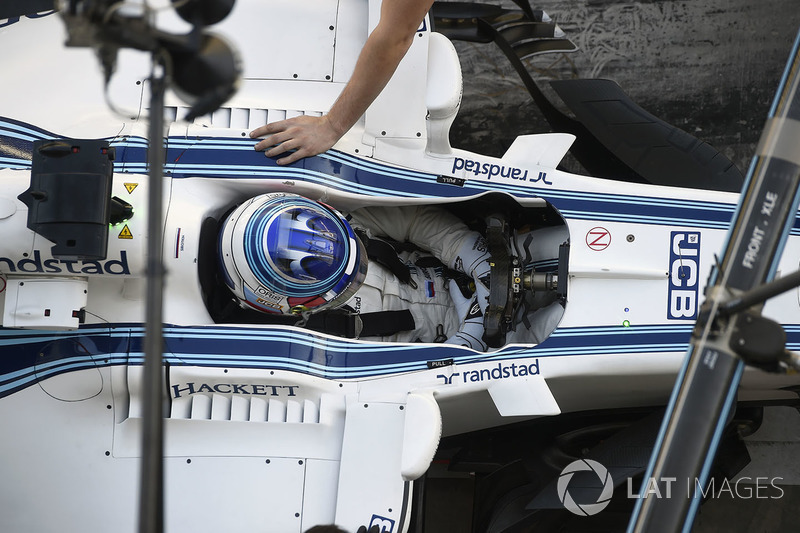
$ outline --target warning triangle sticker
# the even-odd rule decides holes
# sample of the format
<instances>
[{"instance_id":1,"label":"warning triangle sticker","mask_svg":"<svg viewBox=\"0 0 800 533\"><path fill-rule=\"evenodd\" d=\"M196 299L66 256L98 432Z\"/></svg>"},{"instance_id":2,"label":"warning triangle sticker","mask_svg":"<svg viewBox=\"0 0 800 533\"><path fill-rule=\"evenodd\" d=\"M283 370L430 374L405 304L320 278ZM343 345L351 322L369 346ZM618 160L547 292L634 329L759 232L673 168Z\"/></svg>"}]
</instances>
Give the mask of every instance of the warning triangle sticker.
<instances>
[{"instance_id":1,"label":"warning triangle sticker","mask_svg":"<svg viewBox=\"0 0 800 533\"><path fill-rule=\"evenodd\" d=\"M138 183L124 183L124 186L129 194L131 194L138 185Z\"/></svg>"},{"instance_id":2,"label":"warning triangle sticker","mask_svg":"<svg viewBox=\"0 0 800 533\"><path fill-rule=\"evenodd\" d=\"M131 232L128 227L128 225L125 225L120 233L118 237L120 239L132 239L133 237Z\"/></svg>"}]
</instances>

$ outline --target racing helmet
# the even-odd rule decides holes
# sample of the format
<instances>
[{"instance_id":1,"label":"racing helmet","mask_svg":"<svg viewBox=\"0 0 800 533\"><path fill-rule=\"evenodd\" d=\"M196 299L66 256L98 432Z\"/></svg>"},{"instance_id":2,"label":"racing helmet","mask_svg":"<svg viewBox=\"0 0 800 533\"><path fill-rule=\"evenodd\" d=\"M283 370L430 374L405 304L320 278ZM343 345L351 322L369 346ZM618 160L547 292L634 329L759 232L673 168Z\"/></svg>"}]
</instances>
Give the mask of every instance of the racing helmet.
<instances>
[{"instance_id":1,"label":"racing helmet","mask_svg":"<svg viewBox=\"0 0 800 533\"><path fill-rule=\"evenodd\" d=\"M344 217L331 207L298 195L289 193L268 193L250 199L233 210L223 223L219 240L219 253L223 277L242 307L275 314L295 314L339 307L349 300L365 279L368 262L365 248Z\"/></svg>"}]
</instances>

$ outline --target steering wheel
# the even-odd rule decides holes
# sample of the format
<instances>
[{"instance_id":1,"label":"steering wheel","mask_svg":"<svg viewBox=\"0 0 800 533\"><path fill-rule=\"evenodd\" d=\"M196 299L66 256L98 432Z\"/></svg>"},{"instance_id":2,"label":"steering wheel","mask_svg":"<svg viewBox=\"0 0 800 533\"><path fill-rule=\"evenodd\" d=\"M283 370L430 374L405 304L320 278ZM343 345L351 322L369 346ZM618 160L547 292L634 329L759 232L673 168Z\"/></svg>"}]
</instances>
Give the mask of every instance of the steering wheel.
<instances>
[{"instance_id":1,"label":"steering wheel","mask_svg":"<svg viewBox=\"0 0 800 533\"><path fill-rule=\"evenodd\" d=\"M486 237L491 257L490 264L491 273L490 282L489 303L484 316L484 340L489 347L495 348L502 347L505 343L505 337L512 320L514 304L512 278L512 260L510 246L510 229L504 216L500 214L491 214L486 219Z\"/></svg>"},{"instance_id":2,"label":"steering wheel","mask_svg":"<svg viewBox=\"0 0 800 533\"><path fill-rule=\"evenodd\" d=\"M527 272L517 256L511 252L511 229L504 215L500 214L491 214L486 219L486 237L491 257L490 262L490 274L489 301L484 318L484 341L489 347L499 348L505 345L506 334L513 327L513 319L517 305L521 300L525 290L536 291L550 291L565 300L566 296L569 241L562 243L559 248L558 271L541 273L531 270Z\"/></svg>"}]
</instances>

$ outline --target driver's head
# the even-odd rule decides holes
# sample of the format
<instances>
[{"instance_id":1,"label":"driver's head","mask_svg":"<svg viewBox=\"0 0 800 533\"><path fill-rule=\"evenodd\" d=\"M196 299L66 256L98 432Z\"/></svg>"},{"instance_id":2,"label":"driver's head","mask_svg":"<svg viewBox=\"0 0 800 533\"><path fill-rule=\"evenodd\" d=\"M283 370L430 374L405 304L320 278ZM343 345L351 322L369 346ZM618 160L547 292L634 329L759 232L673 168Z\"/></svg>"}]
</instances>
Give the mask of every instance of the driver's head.
<instances>
[{"instance_id":1,"label":"driver's head","mask_svg":"<svg viewBox=\"0 0 800 533\"><path fill-rule=\"evenodd\" d=\"M289 314L337 307L349 300L364 280L368 262L364 247L343 216L335 210L325 205L292 193L268 193L248 200L236 208L224 221L220 237L220 258L225 281L243 307L270 313Z\"/></svg>"}]
</instances>

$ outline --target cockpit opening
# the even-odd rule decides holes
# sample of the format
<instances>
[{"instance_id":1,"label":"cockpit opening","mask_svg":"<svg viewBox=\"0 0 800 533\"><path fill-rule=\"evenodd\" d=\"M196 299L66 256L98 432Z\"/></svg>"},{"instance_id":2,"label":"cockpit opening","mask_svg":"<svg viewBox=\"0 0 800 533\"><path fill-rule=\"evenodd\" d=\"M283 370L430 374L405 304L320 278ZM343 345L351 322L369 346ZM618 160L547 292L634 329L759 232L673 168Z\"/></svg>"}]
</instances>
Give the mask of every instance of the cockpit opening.
<instances>
[{"instance_id":1,"label":"cockpit opening","mask_svg":"<svg viewBox=\"0 0 800 533\"><path fill-rule=\"evenodd\" d=\"M537 344L547 338L559 322L566 306L569 233L563 217L551 204L540 198L515 199L503 193L491 193L455 203L365 206L345 212L291 193L268 193L230 207L220 218L207 218L202 225L198 266L204 303L215 323L270 324L305 328L342 337L385 342L454 342L483 352L511 344ZM463 327L473 318L467 304L478 302L480 331ZM473 343L459 341L456 335L482 337Z\"/></svg>"}]
</instances>

